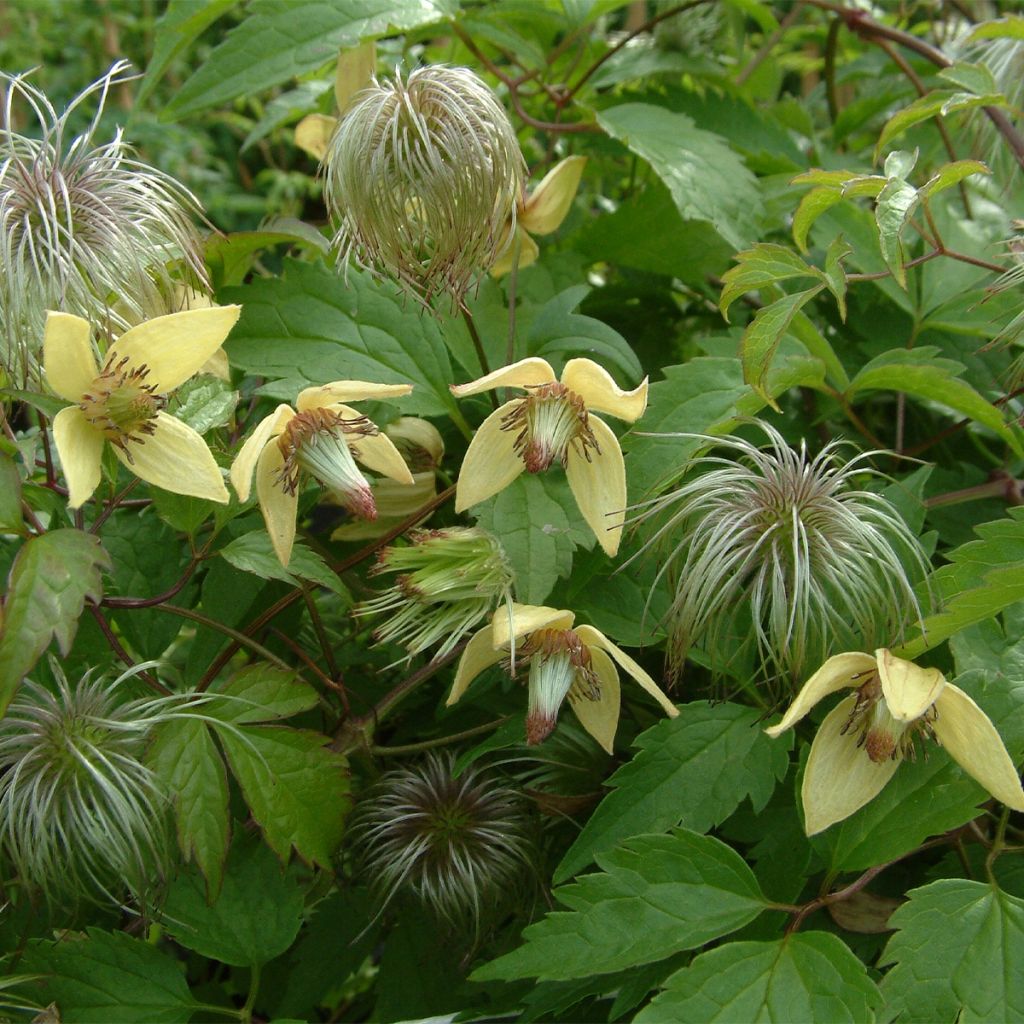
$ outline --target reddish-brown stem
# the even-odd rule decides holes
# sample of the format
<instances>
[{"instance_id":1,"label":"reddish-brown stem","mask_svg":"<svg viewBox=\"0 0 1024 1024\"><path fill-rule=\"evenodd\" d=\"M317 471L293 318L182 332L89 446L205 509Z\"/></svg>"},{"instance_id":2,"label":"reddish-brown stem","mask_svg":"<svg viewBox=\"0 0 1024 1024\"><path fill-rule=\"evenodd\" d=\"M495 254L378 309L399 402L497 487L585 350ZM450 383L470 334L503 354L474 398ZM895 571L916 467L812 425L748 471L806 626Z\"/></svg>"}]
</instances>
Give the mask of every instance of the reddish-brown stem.
<instances>
[{"instance_id":1,"label":"reddish-brown stem","mask_svg":"<svg viewBox=\"0 0 1024 1024\"><path fill-rule=\"evenodd\" d=\"M737 75L735 79L735 85L742 86L769 55L787 30L801 14L803 5L803 0L796 1L774 31L770 34L758 51L748 63Z\"/></svg>"},{"instance_id":2,"label":"reddish-brown stem","mask_svg":"<svg viewBox=\"0 0 1024 1024\"><path fill-rule=\"evenodd\" d=\"M90 604L87 607L107 641L114 655L127 666L132 669L136 664L121 644L98 606ZM146 671L141 671L136 674L156 692L162 695L169 695L173 692L165 687L150 673Z\"/></svg>"}]
</instances>

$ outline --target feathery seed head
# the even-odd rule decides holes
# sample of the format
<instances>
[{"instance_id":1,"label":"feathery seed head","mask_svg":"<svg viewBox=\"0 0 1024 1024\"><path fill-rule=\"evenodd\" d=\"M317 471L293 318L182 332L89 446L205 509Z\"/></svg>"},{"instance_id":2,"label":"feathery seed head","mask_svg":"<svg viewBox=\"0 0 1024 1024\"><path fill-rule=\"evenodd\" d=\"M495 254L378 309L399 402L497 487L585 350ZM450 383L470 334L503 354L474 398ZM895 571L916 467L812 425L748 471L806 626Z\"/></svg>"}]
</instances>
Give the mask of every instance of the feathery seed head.
<instances>
[{"instance_id":1,"label":"feathery seed head","mask_svg":"<svg viewBox=\"0 0 1024 1024\"><path fill-rule=\"evenodd\" d=\"M324 162L326 203L338 227L333 243L344 258L393 277L407 290L428 303L435 294L448 293L456 304L479 272L488 270L509 243L525 175L525 165L515 133L502 106L484 82L470 69L437 66L414 69L404 81L401 74L363 90L344 114L331 141Z\"/></svg>"},{"instance_id":2,"label":"feathery seed head","mask_svg":"<svg viewBox=\"0 0 1024 1024\"><path fill-rule=\"evenodd\" d=\"M46 310L55 308L107 326L115 334L150 315L172 311L179 267L184 279L205 285L206 274L193 218L202 215L198 200L175 179L133 158L119 128L109 142L97 142L95 137L109 88L126 79L127 63L120 60L76 97L60 115L44 94L21 75L0 74L0 317L7 331L0 345L0 367L19 387L38 383L38 361ZM68 139L68 115L95 94L97 110L88 128L74 139ZM16 100L27 106L38 123L38 139L13 130L13 114Z\"/></svg>"},{"instance_id":3,"label":"feathery seed head","mask_svg":"<svg viewBox=\"0 0 1024 1024\"><path fill-rule=\"evenodd\" d=\"M501 784L473 765L454 777L452 756L431 754L415 766L386 772L357 807L351 829L361 864L385 907L400 891L409 891L452 928L478 931L486 918L508 905L509 896L521 887L533 863L530 821L525 804L516 790Z\"/></svg>"},{"instance_id":4,"label":"feathery seed head","mask_svg":"<svg viewBox=\"0 0 1024 1024\"><path fill-rule=\"evenodd\" d=\"M803 445L795 451L772 426L757 421L769 441L764 449L739 438L703 438L723 453L694 459L702 474L649 504L635 521L655 521L656 528L644 547L671 546L657 578L668 572L676 587L669 615L669 669L678 677L692 643L703 644L717 672L755 646L765 678L789 684L835 650L895 641L910 621L921 619L921 611L903 560L916 577L927 573L927 558L897 511L883 496L857 487L856 476L875 473L863 464L870 452L843 462L838 453L839 443L830 443L813 458Z\"/></svg>"}]
</instances>

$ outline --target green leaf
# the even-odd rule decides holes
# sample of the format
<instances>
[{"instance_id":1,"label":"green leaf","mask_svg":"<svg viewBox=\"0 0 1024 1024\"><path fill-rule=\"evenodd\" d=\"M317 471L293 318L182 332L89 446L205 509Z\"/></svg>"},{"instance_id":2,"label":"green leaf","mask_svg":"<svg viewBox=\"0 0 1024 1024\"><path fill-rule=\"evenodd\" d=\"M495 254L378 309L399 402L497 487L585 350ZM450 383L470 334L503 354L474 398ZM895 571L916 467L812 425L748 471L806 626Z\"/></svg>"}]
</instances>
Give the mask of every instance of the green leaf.
<instances>
[{"instance_id":1,"label":"green leaf","mask_svg":"<svg viewBox=\"0 0 1024 1024\"><path fill-rule=\"evenodd\" d=\"M102 570L111 568L111 560L97 537L75 529L59 529L31 538L19 550L11 569L0 622L0 716L5 711L21 682L55 637L61 655L69 654L86 599L97 603L102 595Z\"/></svg>"},{"instance_id":2,"label":"green leaf","mask_svg":"<svg viewBox=\"0 0 1024 1024\"><path fill-rule=\"evenodd\" d=\"M288 222L283 218L276 218L273 231L265 224L262 230L213 235L206 242L204 256L215 290L241 285L261 251L283 245L300 246L314 251L325 252L328 246L327 239L301 221ZM283 230L282 224L294 225L293 230Z\"/></svg>"},{"instance_id":3,"label":"green leaf","mask_svg":"<svg viewBox=\"0 0 1024 1024\"><path fill-rule=\"evenodd\" d=\"M653 1024L670 1020L699 1024L715 1021L733 1021L800 1024L827 1021L831 1024L870 1022L883 997L868 975L865 966L837 936L820 932L801 932L770 942L732 942L704 954L666 980L665 990L633 1019L639 1024Z\"/></svg>"},{"instance_id":4,"label":"green leaf","mask_svg":"<svg viewBox=\"0 0 1024 1024\"><path fill-rule=\"evenodd\" d=\"M638 752L607 781L613 791L604 798L553 874L555 883L565 880L625 838L648 832L660 832L677 825L703 833L727 819L747 797L757 811L766 804L778 780L785 776L788 766L788 749L770 740L759 727L760 712L732 703L711 704L701 701L681 706L679 718L662 721L639 736L634 744ZM678 800L679 793L686 793L686 800Z\"/></svg>"},{"instance_id":5,"label":"green leaf","mask_svg":"<svg viewBox=\"0 0 1024 1024\"><path fill-rule=\"evenodd\" d=\"M338 49L356 46L361 40L422 26L453 17L458 11L457 0L309 0L282 5L275 0L251 0L246 17L206 59L169 104L164 114L171 118L180 118L227 103L246 94L263 92L274 86L320 67L337 55Z\"/></svg>"},{"instance_id":6,"label":"green leaf","mask_svg":"<svg viewBox=\"0 0 1024 1024\"><path fill-rule=\"evenodd\" d=\"M990 618L1017 601L1024 600L1024 509L1009 509L1007 518L979 525L974 529L978 537L946 554L950 563L937 569L929 581L938 611L925 618L923 630L897 650L898 655L912 660L966 627Z\"/></svg>"},{"instance_id":7,"label":"green leaf","mask_svg":"<svg viewBox=\"0 0 1024 1024\"><path fill-rule=\"evenodd\" d=\"M951 90L936 90L921 97L889 119L882 131L875 148L875 160L886 147L890 141L914 125L939 115L944 116L953 112L984 106L1006 107L1006 98L998 94L975 95L970 93Z\"/></svg>"},{"instance_id":8,"label":"green leaf","mask_svg":"<svg viewBox=\"0 0 1024 1024\"><path fill-rule=\"evenodd\" d=\"M867 363L854 378L845 396L851 399L864 392L872 390L889 390L902 392L923 399L936 402L955 410L992 430L1011 443L1016 443L1006 424L1003 413L985 399L969 384L959 378L965 368L960 362L940 357L938 347L922 346L912 349L897 349L886 352Z\"/></svg>"},{"instance_id":9,"label":"green leaf","mask_svg":"<svg viewBox=\"0 0 1024 1024\"><path fill-rule=\"evenodd\" d=\"M16 463L9 455L0 453L0 533L22 533L24 528L21 507L21 479Z\"/></svg>"},{"instance_id":10,"label":"green leaf","mask_svg":"<svg viewBox=\"0 0 1024 1024\"><path fill-rule=\"evenodd\" d=\"M163 490L150 484L150 491L155 509L162 519L175 529L192 536L219 506L210 501Z\"/></svg>"},{"instance_id":11,"label":"green leaf","mask_svg":"<svg viewBox=\"0 0 1024 1024\"><path fill-rule=\"evenodd\" d=\"M316 706L318 699L316 691L292 672L287 672L266 664L256 664L240 670L225 683L212 688L210 692L226 695L230 700L214 703L208 711L220 721L238 724L260 722L289 717Z\"/></svg>"},{"instance_id":12,"label":"green leaf","mask_svg":"<svg viewBox=\"0 0 1024 1024\"><path fill-rule=\"evenodd\" d=\"M766 379L778 346L797 312L812 298L824 288L824 284L819 284L804 291L785 296L759 309L744 332L740 348L744 380L770 405L778 411L776 404L766 388Z\"/></svg>"},{"instance_id":13,"label":"green leaf","mask_svg":"<svg viewBox=\"0 0 1024 1024\"><path fill-rule=\"evenodd\" d=\"M983 64L961 61L937 71L939 77L971 93L979 95L994 94L1000 92L991 70Z\"/></svg>"},{"instance_id":14,"label":"green leaf","mask_svg":"<svg viewBox=\"0 0 1024 1024\"><path fill-rule=\"evenodd\" d=\"M385 383L409 383L415 386L413 393L400 399L401 414L462 417L448 389L453 377L447 349L435 321L371 275L350 268L347 277L321 263L311 264L286 260L284 277L260 281L221 293L224 301L243 303L243 312L225 348L233 365L274 382L261 391L292 403L300 389L333 380L351 379ZM294 6L288 8L290 20L297 16Z\"/></svg>"},{"instance_id":15,"label":"green leaf","mask_svg":"<svg viewBox=\"0 0 1024 1024\"><path fill-rule=\"evenodd\" d=\"M213 903L207 902L205 881L197 871L182 872L171 886L162 908L163 923L173 938L180 944L206 957L235 966L251 966L264 963L287 950L294 940L301 925L304 901L303 891L293 872L287 872L271 851L259 840L246 836L241 829L233 844L225 866L223 886Z\"/></svg>"},{"instance_id":16,"label":"green leaf","mask_svg":"<svg viewBox=\"0 0 1024 1024\"><path fill-rule=\"evenodd\" d=\"M521 602L542 605L559 577L568 575L571 570L575 545L572 538L570 520L564 505L556 498L546 476L522 474L493 499L477 507L478 524L499 538L514 571L516 594Z\"/></svg>"},{"instance_id":17,"label":"green leaf","mask_svg":"<svg viewBox=\"0 0 1024 1024\"><path fill-rule=\"evenodd\" d=\"M808 264L787 247L772 243L760 243L753 248L736 254L737 265L726 272L723 278L723 287L719 302L719 309L728 321L727 312L732 303L745 294L771 284L796 277L811 277L826 283L826 279L821 270Z\"/></svg>"},{"instance_id":18,"label":"green leaf","mask_svg":"<svg viewBox=\"0 0 1024 1024\"><path fill-rule=\"evenodd\" d=\"M973 28L965 41L971 43L981 39L1005 38L1018 39L1024 39L1024 16L1012 14L1001 19L984 22Z\"/></svg>"},{"instance_id":19,"label":"green leaf","mask_svg":"<svg viewBox=\"0 0 1024 1024\"><path fill-rule=\"evenodd\" d=\"M206 28L237 4L238 0L169 0L166 10L156 26L153 44L153 51L135 102L140 105L149 97L173 60L201 35Z\"/></svg>"},{"instance_id":20,"label":"green leaf","mask_svg":"<svg viewBox=\"0 0 1024 1024\"><path fill-rule=\"evenodd\" d=\"M801 200L793 216L792 234L795 243L802 253L808 252L807 238L810 230L816 220L831 207L843 201L844 195L837 187L818 187L805 194Z\"/></svg>"},{"instance_id":21,"label":"green leaf","mask_svg":"<svg viewBox=\"0 0 1024 1024\"><path fill-rule=\"evenodd\" d=\"M555 362L557 371L569 358L580 356L593 359L611 372L613 368L619 370L625 379L618 382L624 387L637 385L643 376L641 364L625 339L611 327L599 320L573 312L592 290L588 285L578 285L561 292L548 301L535 315L527 337L528 353Z\"/></svg>"},{"instance_id":22,"label":"green leaf","mask_svg":"<svg viewBox=\"0 0 1024 1024\"><path fill-rule=\"evenodd\" d=\"M842 237L838 235L830 244L826 253L825 260L824 272L829 288L836 300L841 319L845 323L847 314L846 297L846 275L841 263L853 251L852 246ZM843 387L847 385L849 380L844 380ZM841 371L844 379L846 371Z\"/></svg>"},{"instance_id":23,"label":"green leaf","mask_svg":"<svg viewBox=\"0 0 1024 1024\"><path fill-rule=\"evenodd\" d=\"M269 536L264 530L254 530L237 538L218 552L224 559L239 570L253 574L263 579L274 579L300 586L299 579L306 579L325 587L342 596L346 595L347 591L337 574L330 569L322 557L299 541L293 547L288 569L284 568L273 549Z\"/></svg>"},{"instance_id":24,"label":"green leaf","mask_svg":"<svg viewBox=\"0 0 1024 1024\"><path fill-rule=\"evenodd\" d=\"M120 932L109 932L89 927L85 937L65 936L55 942L39 939L30 941L23 965L28 972L47 976L37 986L42 1004L57 1003L63 1024L157 1024L186 1024L197 1007L190 994L181 964L149 943Z\"/></svg>"},{"instance_id":25,"label":"green leaf","mask_svg":"<svg viewBox=\"0 0 1024 1024\"><path fill-rule=\"evenodd\" d=\"M906 287L906 278L901 237L902 231L919 200L917 189L898 178L891 178L879 192L875 209L875 218L879 236L880 248L885 261L894 278L901 287Z\"/></svg>"},{"instance_id":26,"label":"green leaf","mask_svg":"<svg viewBox=\"0 0 1024 1024\"><path fill-rule=\"evenodd\" d=\"M163 782L172 799L179 847L186 862L194 860L207 880L209 894L214 895L220 891L229 838L229 792L223 760L205 724L197 719L183 718L165 723L159 727L147 754L147 761Z\"/></svg>"},{"instance_id":27,"label":"green leaf","mask_svg":"<svg viewBox=\"0 0 1024 1024\"><path fill-rule=\"evenodd\" d=\"M327 868L343 834L345 817L350 805L347 763L344 757L327 748L328 738L320 734L274 726L249 726L240 733L236 727L216 726L218 736L253 817L262 828L268 844L283 859L288 858L292 846L308 862Z\"/></svg>"},{"instance_id":28,"label":"green leaf","mask_svg":"<svg viewBox=\"0 0 1024 1024\"><path fill-rule=\"evenodd\" d=\"M718 840L681 829L666 835L635 837L614 850L598 857L601 873L586 875L553 895L571 911L551 913L523 932L524 945L475 971L471 980L482 981L535 977L545 980L563 980L609 972L659 960L679 950L693 949L742 927L765 909L765 901L751 871L736 852Z\"/></svg>"},{"instance_id":29,"label":"green leaf","mask_svg":"<svg viewBox=\"0 0 1024 1024\"><path fill-rule=\"evenodd\" d=\"M174 397L175 406L172 411L176 417L201 434L225 425L230 421L238 401L238 393L222 380L208 374L203 374L190 379L176 391Z\"/></svg>"},{"instance_id":30,"label":"green leaf","mask_svg":"<svg viewBox=\"0 0 1024 1024\"><path fill-rule=\"evenodd\" d=\"M962 879L944 879L909 892L910 899L891 916L889 924L897 930L885 949L881 963L894 965L882 981L882 992L887 1001L887 1011L907 1022L959 1021L964 1023L1022 1019L1024 1009L1024 901L1006 893L994 885Z\"/></svg>"},{"instance_id":31,"label":"green leaf","mask_svg":"<svg viewBox=\"0 0 1024 1024\"><path fill-rule=\"evenodd\" d=\"M598 122L603 129L649 163L668 188L684 220L697 220L710 222L724 239L738 249L749 244L756 232L755 213L761 206L760 192L756 180L737 153L730 148L720 136L697 128L689 116L649 104L629 103L608 108L596 114Z\"/></svg>"},{"instance_id":32,"label":"green leaf","mask_svg":"<svg viewBox=\"0 0 1024 1024\"><path fill-rule=\"evenodd\" d=\"M948 188L958 184L967 177L976 174L991 174L990 170L983 162L972 160L960 160L945 164L923 185L918 194L922 198L928 198Z\"/></svg>"}]
</instances>

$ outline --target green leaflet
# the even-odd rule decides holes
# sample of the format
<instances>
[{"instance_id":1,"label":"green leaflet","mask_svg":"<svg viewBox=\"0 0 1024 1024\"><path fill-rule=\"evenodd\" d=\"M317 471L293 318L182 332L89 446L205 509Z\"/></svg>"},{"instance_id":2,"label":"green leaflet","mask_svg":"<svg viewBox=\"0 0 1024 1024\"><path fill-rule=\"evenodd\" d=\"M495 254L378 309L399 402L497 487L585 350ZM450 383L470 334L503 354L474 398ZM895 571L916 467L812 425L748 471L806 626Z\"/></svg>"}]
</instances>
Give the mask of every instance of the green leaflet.
<instances>
[{"instance_id":1,"label":"green leaflet","mask_svg":"<svg viewBox=\"0 0 1024 1024\"><path fill-rule=\"evenodd\" d=\"M865 966L838 936L820 932L801 932L770 942L730 942L702 955L667 979L664 991L633 1019L639 1024L651 1024L672 1020L694 1023L739 1021L769 1024L779 1021L812 1024L825 1021L847 1024L868 1024L882 1000L880 992L868 975Z\"/></svg>"},{"instance_id":2,"label":"green leaflet","mask_svg":"<svg viewBox=\"0 0 1024 1024\"><path fill-rule=\"evenodd\" d=\"M556 898L570 910L550 913L545 919L525 929L522 946L473 972L472 980L483 981L535 977L545 980L562 980L604 973L659 960L677 951L694 948L733 931L754 919L766 905L753 874L736 852L716 839L680 829L668 835L635 837L597 859L602 872L586 875L573 884L555 891Z\"/></svg>"},{"instance_id":3,"label":"green leaflet","mask_svg":"<svg viewBox=\"0 0 1024 1024\"><path fill-rule=\"evenodd\" d=\"M300 542L294 543L288 569L284 568L274 551L268 534L263 530L254 530L235 539L218 552L226 561L239 570L253 574L263 579L276 579L299 586L299 579L306 579L325 587L342 596L347 595L347 590L337 575L328 567L323 557Z\"/></svg>"},{"instance_id":4,"label":"green leaflet","mask_svg":"<svg viewBox=\"0 0 1024 1024\"><path fill-rule=\"evenodd\" d=\"M1024 1018L1024 902L991 884L961 879L944 879L910 892L910 898L889 920L897 931L883 953L882 964L895 964L881 983L889 1013L910 1024L944 1021L979 1022Z\"/></svg>"},{"instance_id":5,"label":"green leaflet","mask_svg":"<svg viewBox=\"0 0 1024 1024\"><path fill-rule=\"evenodd\" d=\"M702 833L725 820L748 796L756 811L763 807L788 768L788 746L769 739L759 727L758 711L728 702L717 704L700 701L681 706L679 718L659 722L636 739L637 754L607 781L612 790L599 805L555 871L554 881L564 881L627 837L663 831L678 824Z\"/></svg>"}]
</instances>

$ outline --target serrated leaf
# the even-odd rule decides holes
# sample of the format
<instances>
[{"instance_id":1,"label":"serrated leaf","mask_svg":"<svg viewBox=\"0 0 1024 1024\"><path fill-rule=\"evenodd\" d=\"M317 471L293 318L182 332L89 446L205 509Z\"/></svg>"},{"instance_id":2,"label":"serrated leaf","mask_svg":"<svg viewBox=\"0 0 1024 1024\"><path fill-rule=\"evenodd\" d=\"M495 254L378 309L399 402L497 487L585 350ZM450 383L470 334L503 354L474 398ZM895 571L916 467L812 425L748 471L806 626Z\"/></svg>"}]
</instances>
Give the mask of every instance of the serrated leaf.
<instances>
[{"instance_id":1,"label":"serrated leaf","mask_svg":"<svg viewBox=\"0 0 1024 1024\"><path fill-rule=\"evenodd\" d=\"M320 67L335 56L340 48L353 47L364 39L413 28L453 17L458 11L458 0L309 0L283 5L275 0L254 0L248 6L246 18L221 43L178 92L165 111L167 117L179 118L230 102L240 96L259 92Z\"/></svg>"},{"instance_id":2,"label":"serrated leaf","mask_svg":"<svg viewBox=\"0 0 1024 1024\"><path fill-rule=\"evenodd\" d=\"M979 525L975 529L978 539L967 542L946 555L950 563L935 571L929 581L938 611L926 617L920 635L913 637L899 649L899 656L911 659L936 646L966 627L990 618L1017 601L1024 600L1024 510L1009 509L1007 518Z\"/></svg>"},{"instance_id":3,"label":"serrated leaf","mask_svg":"<svg viewBox=\"0 0 1024 1024\"><path fill-rule=\"evenodd\" d=\"M683 218L710 222L724 239L738 249L748 245L756 233L754 211L760 208L761 200L757 181L734 150L719 136L698 128L690 117L651 104L629 103L607 108L597 114L598 122L603 129L649 163L668 188Z\"/></svg>"},{"instance_id":4,"label":"serrated leaf","mask_svg":"<svg viewBox=\"0 0 1024 1024\"><path fill-rule=\"evenodd\" d=\"M881 251L886 264L894 278L901 287L906 287L906 278L901 237L903 229L919 201L918 190L899 178L892 178L878 194L875 213Z\"/></svg>"},{"instance_id":5,"label":"serrated leaf","mask_svg":"<svg viewBox=\"0 0 1024 1024\"><path fill-rule=\"evenodd\" d=\"M972 386L959 378L965 368L960 362L940 357L938 347L922 346L914 349L895 349L878 356L865 365L854 378L846 392L846 398L853 398L863 392L876 389L899 391L919 398L936 402L953 409L994 431L1011 443L1015 440L1008 429L1001 411L983 398Z\"/></svg>"},{"instance_id":6,"label":"serrated leaf","mask_svg":"<svg viewBox=\"0 0 1024 1024\"><path fill-rule=\"evenodd\" d=\"M246 231L212 235L206 242L204 258L209 270L212 284L217 291L229 287L241 285L255 262L257 256L261 251L283 245L300 246L314 251L326 252L327 240L308 225L300 221L276 218L258 231ZM283 224L292 228L287 230L277 226Z\"/></svg>"},{"instance_id":7,"label":"serrated leaf","mask_svg":"<svg viewBox=\"0 0 1024 1024\"><path fill-rule=\"evenodd\" d=\"M680 707L680 717L659 723L639 736L634 744L638 752L607 781L613 791L604 798L553 874L555 883L565 880L625 838L648 832L661 832L678 825L703 833L726 819L748 797L757 811L768 801L777 781L785 776L788 766L788 750L774 744L758 726L760 712L731 703L694 702ZM686 800L677 799L680 793L686 793Z\"/></svg>"},{"instance_id":8,"label":"serrated leaf","mask_svg":"<svg viewBox=\"0 0 1024 1024\"><path fill-rule=\"evenodd\" d=\"M59 529L31 538L20 548L10 571L0 624L0 716L5 711L22 680L54 638L62 655L67 655L73 643L79 619L87 599L95 603L102 598L102 570L111 568L110 559L97 537L75 529Z\"/></svg>"},{"instance_id":9,"label":"serrated leaf","mask_svg":"<svg viewBox=\"0 0 1024 1024\"><path fill-rule=\"evenodd\" d=\"M241 734L233 727L215 726L233 773L241 786L245 800L271 848L283 859L288 859L292 847L308 862L327 868L343 834L345 818L350 805L347 763L344 757L327 748L328 738L315 732L294 730L276 726L247 726Z\"/></svg>"},{"instance_id":10,"label":"serrated leaf","mask_svg":"<svg viewBox=\"0 0 1024 1024\"><path fill-rule=\"evenodd\" d=\"M785 296L759 309L743 334L740 349L744 380L770 405L778 411L778 407L765 387L766 379L777 349L793 318L801 308L824 288L825 284L819 284L804 291Z\"/></svg>"},{"instance_id":11,"label":"serrated leaf","mask_svg":"<svg viewBox=\"0 0 1024 1024\"><path fill-rule=\"evenodd\" d=\"M214 702L207 710L220 721L238 724L260 722L289 717L316 706L318 699L316 691L294 674L266 664L256 664L245 668L236 673L226 682L212 688L209 692L225 695L229 700Z\"/></svg>"},{"instance_id":12,"label":"serrated leaf","mask_svg":"<svg viewBox=\"0 0 1024 1024\"><path fill-rule=\"evenodd\" d=\"M909 892L910 899L889 920L897 930L882 956L882 964L895 964L881 982L888 1009L905 1022L987 1022L995 1020L1021 1020L1024 1016L1024 902L993 885L962 879L944 879Z\"/></svg>"},{"instance_id":13,"label":"serrated leaf","mask_svg":"<svg viewBox=\"0 0 1024 1024\"><path fill-rule=\"evenodd\" d=\"M84 938L66 937L54 942L38 939L30 941L23 963L28 972L45 976L36 988L41 1004L57 1003L62 1024L136 1024L140 1021L155 1024L187 1024L197 1007L190 994L181 965L149 943L120 932L107 932L97 928L89 928Z\"/></svg>"},{"instance_id":14,"label":"serrated leaf","mask_svg":"<svg viewBox=\"0 0 1024 1024\"><path fill-rule=\"evenodd\" d=\"M502 545L513 569L516 591L519 600L529 604L542 605L558 578L570 574L575 545L571 533L571 523L565 507L555 496L553 488L549 488L547 479L536 475L522 474L494 498L477 507L478 524L501 539Z\"/></svg>"},{"instance_id":15,"label":"serrated leaf","mask_svg":"<svg viewBox=\"0 0 1024 1024\"><path fill-rule=\"evenodd\" d=\"M333 380L353 379L384 383L411 383L415 391L399 400L402 413L428 416L450 415L458 422L462 417L448 389L453 377L446 345L433 319L367 273L350 269L346 277L320 263L311 264L286 259L284 277L259 281L223 292L224 301L243 303L243 312L225 348L233 365L273 381L262 392L292 403L300 389Z\"/></svg>"},{"instance_id":16,"label":"serrated leaf","mask_svg":"<svg viewBox=\"0 0 1024 1024\"><path fill-rule=\"evenodd\" d=\"M545 980L563 980L609 972L660 960L674 952L697 947L733 931L754 919L766 906L753 874L738 854L719 840L680 829L668 835L637 836L597 859L602 872L583 876L576 883L557 889L553 895L571 911L552 913L523 932L524 945L476 970L471 980L484 981L535 977Z\"/></svg>"},{"instance_id":17,"label":"serrated leaf","mask_svg":"<svg viewBox=\"0 0 1024 1024\"><path fill-rule=\"evenodd\" d=\"M301 542L296 542L293 546L288 569L284 568L273 549L269 536L265 531L257 530L242 535L220 550L219 554L238 570L251 573L263 579L273 579L299 586L299 579L309 580L327 588L343 597L347 592L341 580L327 565L323 558Z\"/></svg>"},{"instance_id":18,"label":"serrated leaf","mask_svg":"<svg viewBox=\"0 0 1024 1024\"><path fill-rule=\"evenodd\" d=\"M271 851L260 841L238 832L225 865L223 885L216 899L208 904L205 881L197 871L182 872L171 886L162 907L162 919L167 930L178 943L206 957L235 966L251 966L264 963L287 950L294 940L301 924L304 900L302 887L292 872L287 872Z\"/></svg>"},{"instance_id":19,"label":"serrated leaf","mask_svg":"<svg viewBox=\"0 0 1024 1024\"><path fill-rule=\"evenodd\" d=\"M220 889L229 838L229 797L226 773L222 757L213 740L205 723L196 719L184 718L163 723L157 730L147 755L147 762L163 782L173 804L179 848L185 861L194 860L205 877L210 895L216 895Z\"/></svg>"},{"instance_id":20,"label":"serrated leaf","mask_svg":"<svg viewBox=\"0 0 1024 1024\"><path fill-rule=\"evenodd\" d=\"M825 281L821 270L807 263L785 246L772 243L760 243L753 248L736 254L737 265L731 268L723 276L723 287L719 302L719 308L726 320L728 309L734 301L749 292L758 290L766 285L798 277L811 277Z\"/></svg>"},{"instance_id":21,"label":"serrated leaf","mask_svg":"<svg viewBox=\"0 0 1024 1024\"><path fill-rule=\"evenodd\" d=\"M983 106L1006 107L1006 98L998 94L975 95L971 93L952 90L936 90L921 97L889 119L883 129L875 148L875 160L892 140L912 126L940 114L944 116L953 112Z\"/></svg>"},{"instance_id":22,"label":"serrated leaf","mask_svg":"<svg viewBox=\"0 0 1024 1024\"><path fill-rule=\"evenodd\" d=\"M794 1024L822 1022L858 1024L874 1020L874 1012L883 999L863 964L837 936L820 932L801 932L770 942L732 942L697 957L692 963L667 979L665 990L633 1019L638 1024L653 1024L670 1020L699 1024L730 1021L771 1024L782 1020Z\"/></svg>"},{"instance_id":23,"label":"serrated leaf","mask_svg":"<svg viewBox=\"0 0 1024 1024\"><path fill-rule=\"evenodd\" d=\"M527 348L530 354L544 358L555 363L556 370L570 358L581 356L597 361L616 376L622 375L621 386L630 387L639 383L643 375L641 364L625 339L615 330L601 321L574 311L592 289L586 285L577 285L559 293L538 310L531 324L527 338Z\"/></svg>"}]
</instances>

